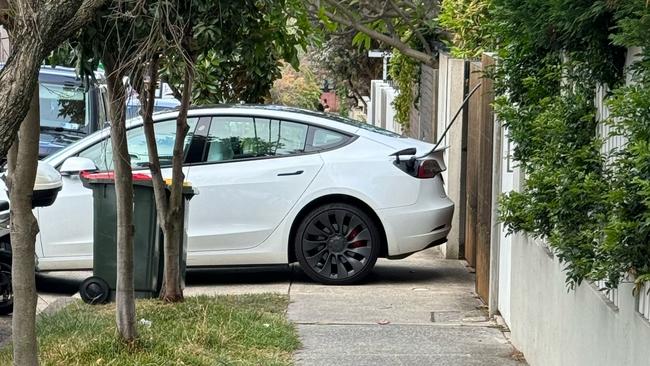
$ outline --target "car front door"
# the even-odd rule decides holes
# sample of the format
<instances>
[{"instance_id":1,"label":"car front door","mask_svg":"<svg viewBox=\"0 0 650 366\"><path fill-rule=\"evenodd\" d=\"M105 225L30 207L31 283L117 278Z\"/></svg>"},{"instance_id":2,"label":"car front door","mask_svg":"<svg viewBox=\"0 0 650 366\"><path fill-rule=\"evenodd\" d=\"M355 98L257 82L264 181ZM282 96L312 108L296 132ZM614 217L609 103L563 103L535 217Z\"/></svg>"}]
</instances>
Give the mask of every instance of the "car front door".
<instances>
[{"instance_id":1,"label":"car front door","mask_svg":"<svg viewBox=\"0 0 650 366\"><path fill-rule=\"evenodd\" d=\"M73 269L92 268L93 216L92 190L84 188L78 175L63 176L63 187L56 200L52 206L38 209L41 243L43 251L43 257L39 259L39 267L44 270L55 269ZM170 167L175 134L175 120L156 122L155 128L156 138L162 168L162 173L164 177L172 176ZM143 127L139 126L126 132L131 163L134 170L144 170L149 159ZM108 138L80 152L77 156L89 158L93 161L99 170L112 170L112 152L110 139ZM190 132L186 140L186 148L193 135L193 132L199 120L198 118L189 118ZM187 166L183 170L187 175Z\"/></svg>"},{"instance_id":2,"label":"car front door","mask_svg":"<svg viewBox=\"0 0 650 366\"><path fill-rule=\"evenodd\" d=\"M192 167L189 178L193 186L198 188L199 194L190 204L188 235L188 249L192 255L191 262L196 265L209 264L201 262L201 258L210 258L210 252L229 250L241 250L254 247L265 241L300 198L321 168L323 163L319 154L306 154L305 149L309 128L306 124L255 117L220 117L213 117L205 142L204 163Z\"/></svg>"}]
</instances>

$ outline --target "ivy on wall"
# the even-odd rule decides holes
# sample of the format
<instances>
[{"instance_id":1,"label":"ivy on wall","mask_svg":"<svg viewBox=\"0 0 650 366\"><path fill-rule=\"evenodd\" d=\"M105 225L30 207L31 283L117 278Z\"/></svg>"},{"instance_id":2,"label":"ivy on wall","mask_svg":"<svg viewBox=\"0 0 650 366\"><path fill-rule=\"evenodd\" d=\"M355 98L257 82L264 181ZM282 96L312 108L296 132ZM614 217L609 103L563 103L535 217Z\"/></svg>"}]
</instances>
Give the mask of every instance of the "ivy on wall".
<instances>
[{"instance_id":1,"label":"ivy on wall","mask_svg":"<svg viewBox=\"0 0 650 366\"><path fill-rule=\"evenodd\" d=\"M399 91L393 102L396 113L395 120L401 125L404 130L408 130L410 126L410 110L415 106L416 100L416 94L415 87L419 84L420 70L419 64L410 58L401 54L398 50L394 49L392 53L392 57L390 61L390 65L389 74L394 83L395 88Z\"/></svg>"},{"instance_id":2,"label":"ivy on wall","mask_svg":"<svg viewBox=\"0 0 650 366\"><path fill-rule=\"evenodd\" d=\"M597 280L605 279L609 287L616 287L625 273L634 273L640 282L650 279L650 37L650 10L645 1L527 0L491 0L488 28L497 44L499 63L493 73L498 94L495 109L501 121L508 127L511 139L515 144L514 157L526 179L522 191L506 194L500 201L500 216L510 232L521 232L546 240L553 251L565 265L568 286L573 286L586 279ZM611 115L608 121L616 133L624 135L628 143L607 156L601 154L602 140L597 134L595 92L598 85L606 85L612 92L608 99ZM644 47L642 59L634 68L635 85L625 86L625 50L632 46Z\"/></svg>"}]
</instances>

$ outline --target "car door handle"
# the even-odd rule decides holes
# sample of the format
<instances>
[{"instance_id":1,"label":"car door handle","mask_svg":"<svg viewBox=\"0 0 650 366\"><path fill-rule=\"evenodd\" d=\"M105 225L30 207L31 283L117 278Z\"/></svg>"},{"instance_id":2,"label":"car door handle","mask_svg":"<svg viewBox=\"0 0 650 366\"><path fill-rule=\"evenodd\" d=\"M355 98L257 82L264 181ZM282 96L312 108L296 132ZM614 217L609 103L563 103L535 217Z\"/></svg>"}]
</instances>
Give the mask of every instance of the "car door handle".
<instances>
[{"instance_id":1,"label":"car door handle","mask_svg":"<svg viewBox=\"0 0 650 366\"><path fill-rule=\"evenodd\" d=\"M279 176L288 176L299 175L303 173L305 171L301 170L298 170L298 171L286 173L282 173L276 174Z\"/></svg>"}]
</instances>

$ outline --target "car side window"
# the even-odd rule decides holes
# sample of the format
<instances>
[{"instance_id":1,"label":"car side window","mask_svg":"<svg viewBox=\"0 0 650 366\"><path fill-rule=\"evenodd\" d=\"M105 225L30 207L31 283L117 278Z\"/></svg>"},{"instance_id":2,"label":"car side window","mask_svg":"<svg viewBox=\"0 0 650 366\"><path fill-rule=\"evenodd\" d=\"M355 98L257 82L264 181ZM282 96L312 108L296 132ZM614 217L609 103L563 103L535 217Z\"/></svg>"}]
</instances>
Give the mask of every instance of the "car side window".
<instances>
[{"instance_id":1,"label":"car side window","mask_svg":"<svg viewBox=\"0 0 650 366\"><path fill-rule=\"evenodd\" d=\"M285 121L272 121L278 123L274 126L277 130L277 135L274 135L275 141L275 146L274 155L287 155L305 152L305 147L308 129L308 126L303 124Z\"/></svg>"},{"instance_id":2,"label":"car side window","mask_svg":"<svg viewBox=\"0 0 650 366\"><path fill-rule=\"evenodd\" d=\"M206 162L215 162L294 154L304 152L308 126L303 124L285 121L273 120L265 118L241 117L213 117L207 138L206 151Z\"/></svg>"},{"instance_id":3,"label":"car side window","mask_svg":"<svg viewBox=\"0 0 650 366\"><path fill-rule=\"evenodd\" d=\"M341 133L317 127L313 127L313 137L309 149L310 151L314 151L326 149L338 146L346 142L350 137Z\"/></svg>"},{"instance_id":4,"label":"car side window","mask_svg":"<svg viewBox=\"0 0 650 366\"><path fill-rule=\"evenodd\" d=\"M167 120L155 124L155 135L161 166L171 166L173 155L173 148L176 130L176 120ZM131 164L133 168L142 168L147 166L149 159L148 150L143 125L127 131L127 137L129 153L131 160ZM91 159L100 170L112 170L113 165L112 160L112 150L110 137L80 152L78 156ZM188 118L189 132L185 140L185 151L192 138L194 130L199 118Z\"/></svg>"}]
</instances>

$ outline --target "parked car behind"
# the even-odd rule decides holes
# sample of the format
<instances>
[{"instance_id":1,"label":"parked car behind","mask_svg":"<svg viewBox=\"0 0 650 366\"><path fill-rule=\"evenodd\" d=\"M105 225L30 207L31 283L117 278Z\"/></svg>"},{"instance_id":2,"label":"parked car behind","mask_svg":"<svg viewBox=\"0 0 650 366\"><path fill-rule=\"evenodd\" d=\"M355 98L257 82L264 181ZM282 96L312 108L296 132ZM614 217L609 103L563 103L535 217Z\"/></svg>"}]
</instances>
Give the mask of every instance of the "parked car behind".
<instances>
[{"instance_id":1,"label":"parked car behind","mask_svg":"<svg viewBox=\"0 0 650 366\"><path fill-rule=\"evenodd\" d=\"M298 261L305 273L315 280L329 284L346 284L358 282L369 274L378 257L398 259L432 246L444 243L450 230L454 204L446 195L441 173L445 168L442 149L434 150L432 144L400 136L367 124L320 113L283 107L239 105L191 109L188 116L190 132L185 142L184 174L200 194L190 204L188 227L188 266L278 265ZM102 130L48 157L45 161L59 170L63 178L63 188L53 206L37 209L40 231L37 253L39 270L66 270L92 268L93 209L91 191L82 186L78 173L84 170L112 170L112 150L108 130ZM156 139L165 177L169 177L178 111L155 114ZM149 158L141 119L128 121L127 139L133 170L145 170Z\"/></svg>"},{"instance_id":2,"label":"parked car behind","mask_svg":"<svg viewBox=\"0 0 650 366\"><path fill-rule=\"evenodd\" d=\"M78 78L75 69L62 67L43 66L39 74L39 92L41 127L41 132L39 144L39 156L43 158L96 131L103 128L107 119L105 89L98 84L88 80L82 80Z\"/></svg>"},{"instance_id":3,"label":"parked car behind","mask_svg":"<svg viewBox=\"0 0 650 366\"><path fill-rule=\"evenodd\" d=\"M156 98L154 101L154 112L170 111L175 109L181 104L178 100L172 97L164 97L162 98ZM127 104L127 108L126 113L127 119L135 118L139 117L140 113L141 106L140 102L138 98L133 96L128 99Z\"/></svg>"},{"instance_id":4,"label":"parked car behind","mask_svg":"<svg viewBox=\"0 0 650 366\"><path fill-rule=\"evenodd\" d=\"M105 95L105 88L94 82L86 82L78 78L75 69L64 67L42 66L39 75L39 94L41 125L40 130L39 157L43 158L80 139L104 127L107 117L106 111L107 101ZM6 163L6 157L0 157L0 168ZM5 66L1 63L0 70Z\"/></svg>"}]
</instances>

